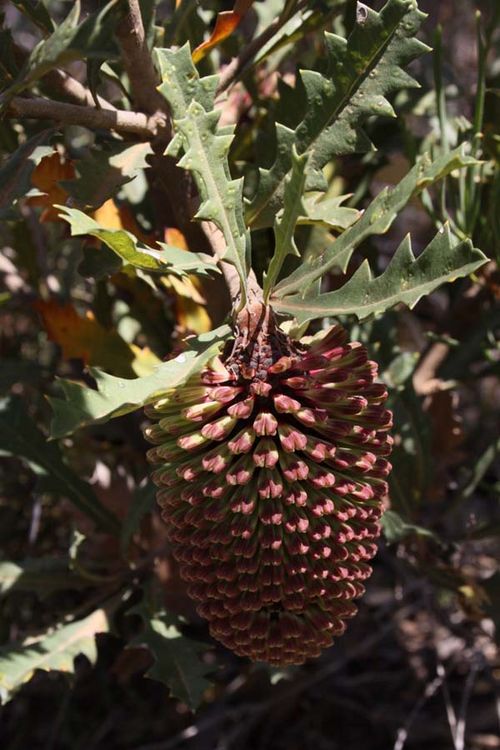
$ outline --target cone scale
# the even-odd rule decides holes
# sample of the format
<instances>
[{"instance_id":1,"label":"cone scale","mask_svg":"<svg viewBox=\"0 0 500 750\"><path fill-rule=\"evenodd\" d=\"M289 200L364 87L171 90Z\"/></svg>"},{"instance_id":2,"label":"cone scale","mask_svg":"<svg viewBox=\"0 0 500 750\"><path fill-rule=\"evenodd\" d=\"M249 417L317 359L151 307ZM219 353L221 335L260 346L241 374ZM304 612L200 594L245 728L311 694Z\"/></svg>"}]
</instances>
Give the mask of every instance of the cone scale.
<instances>
[{"instance_id":1,"label":"cone scale","mask_svg":"<svg viewBox=\"0 0 500 750\"><path fill-rule=\"evenodd\" d=\"M356 613L355 599L364 593L363 581L371 575L370 560L375 554L382 500L387 492L388 456L391 449L391 413L383 407L387 394L384 386L376 382L377 368L361 344L348 342L345 330L337 324L311 343L290 340L277 326L271 308L257 301L238 315L234 338L221 356L180 389L168 391L147 407L147 415L156 422L145 429L146 438L154 444L147 457L157 467L152 476L159 489L157 497L180 570L200 615L208 620L211 635L238 654L274 665L298 664L317 656L345 631L345 621Z\"/></svg>"}]
</instances>

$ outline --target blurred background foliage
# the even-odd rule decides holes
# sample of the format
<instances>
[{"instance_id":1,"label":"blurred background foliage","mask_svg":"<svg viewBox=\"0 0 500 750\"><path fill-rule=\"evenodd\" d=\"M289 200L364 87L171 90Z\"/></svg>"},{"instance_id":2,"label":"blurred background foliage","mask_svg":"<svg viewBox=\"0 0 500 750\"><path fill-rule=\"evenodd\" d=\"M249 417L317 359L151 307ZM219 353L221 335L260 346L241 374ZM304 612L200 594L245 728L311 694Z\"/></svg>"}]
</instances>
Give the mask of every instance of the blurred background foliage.
<instances>
[{"instance_id":1,"label":"blurred background foliage","mask_svg":"<svg viewBox=\"0 0 500 750\"><path fill-rule=\"evenodd\" d=\"M0 681L0 694L16 693L0 711L0 736L4 750L110 750L225 749L319 750L336 748L470 750L500 749L500 662L497 637L500 624L499 386L500 272L500 111L499 6L495 0L420 0L420 8L429 14L420 37L435 49L411 66L422 87L396 96L396 120L378 119L367 126L377 151L340 158L328 167L329 198L349 194L344 206L355 216L384 185L396 185L421 152L437 156L466 141L481 163L446 180L410 203L387 234L367 241L349 265L348 277L366 257L381 272L408 230L417 252L426 246L436 228L448 220L456 238L469 237L491 260L471 277L446 286L420 302L414 310L397 309L364 324L343 320L354 338L366 342L388 386L396 426L390 501L373 577L347 634L315 663L281 672L241 660L213 642L187 597L168 548L148 479L140 411L81 429L56 442L46 442L52 412L45 397L59 397L58 377L92 386L91 366L124 379L152 374L162 361L181 351L184 336L205 333L224 323L229 307L223 279L211 271L202 247L177 220L173 197L155 169L155 156L148 141L104 130L8 116L0 122L0 391L0 482L0 659L6 675ZM63 75L85 82L93 100L101 96L122 110L132 106L115 36L117 3L83 2L84 21L65 48L41 61L29 53L75 6L67 2L1 2L0 83L3 90L26 90L60 101L70 100ZM311 0L268 43L231 92L223 116L238 125L231 155L234 173L245 175L247 192L252 190L256 165L272 155L274 120L293 122L293 102L287 100L298 66L321 65L321 29L346 33L355 21L355 2ZM194 49L210 35L218 11L233 9L231 1L141 2L149 42L166 46L190 41ZM159 249L158 241L186 255L186 271L139 268L128 255L119 256L98 237L73 237L56 204L83 210L105 229L130 231L141 244ZM229 36L213 34L214 49L198 51L202 72L216 72L293 2L268 0L246 3L240 18L228 15ZM295 237L301 253L313 253L333 239L330 229L303 226ZM266 269L272 247L271 228L255 234L256 273ZM342 279L331 273L325 288L335 289ZM32 646L16 651L32 635Z\"/></svg>"}]
</instances>

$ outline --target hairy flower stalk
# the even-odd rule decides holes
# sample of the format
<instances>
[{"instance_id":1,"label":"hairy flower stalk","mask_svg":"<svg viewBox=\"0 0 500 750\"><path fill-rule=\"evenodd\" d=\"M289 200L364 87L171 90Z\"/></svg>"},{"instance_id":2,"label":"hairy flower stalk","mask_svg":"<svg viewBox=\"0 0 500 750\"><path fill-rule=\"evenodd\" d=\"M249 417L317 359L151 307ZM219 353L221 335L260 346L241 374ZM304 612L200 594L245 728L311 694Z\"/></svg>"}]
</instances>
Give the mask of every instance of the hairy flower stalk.
<instances>
[{"instance_id":1,"label":"hairy flower stalk","mask_svg":"<svg viewBox=\"0 0 500 750\"><path fill-rule=\"evenodd\" d=\"M153 476L175 555L200 615L209 621L211 634L238 654L277 665L298 664L317 655L345 630L345 620L356 613L355 599L364 593L363 581L371 574L369 561L375 553L382 499L387 491L386 477L389 471L391 413L384 408L386 387L374 381L378 370L361 344L348 342L345 330L336 324L319 341L292 341L277 326L271 309L258 302L240 312L232 347L180 390L167 392L147 408L147 415L158 422L146 429L146 437L156 445L149 452L149 459L158 466Z\"/></svg>"}]
</instances>

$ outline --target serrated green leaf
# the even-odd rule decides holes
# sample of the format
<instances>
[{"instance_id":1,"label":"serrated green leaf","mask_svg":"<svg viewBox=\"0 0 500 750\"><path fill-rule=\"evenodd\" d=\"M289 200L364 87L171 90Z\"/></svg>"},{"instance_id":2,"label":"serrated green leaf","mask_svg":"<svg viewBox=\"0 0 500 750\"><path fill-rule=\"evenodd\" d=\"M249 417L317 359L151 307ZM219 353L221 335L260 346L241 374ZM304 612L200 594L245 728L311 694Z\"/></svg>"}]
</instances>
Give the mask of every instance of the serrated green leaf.
<instances>
[{"instance_id":1,"label":"serrated green leaf","mask_svg":"<svg viewBox=\"0 0 500 750\"><path fill-rule=\"evenodd\" d=\"M144 624L144 631L130 643L130 647L146 647L154 658L154 665L146 672L147 676L165 684L170 689L172 696L182 701L192 709L196 709L201 703L204 693L211 684L205 676L209 668L199 660L199 652L206 649L204 645L184 636L174 622L167 616L156 615L150 616L145 606L139 605L132 612L140 615Z\"/></svg>"},{"instance_id":2,"label":"serrated green leaf","mask_svg":"<svg viewBox=\"0 0 500 750\"><path fill-rule=\"evenodd\" d=\"M85 655L92 664L96 661L97 651L95 636L99 633L108 632L108 618L104 609L99 609L84 619L61 626L54 631L22 643L14 643L0 648L0 697L3 702L10 699L13 695L24 683L28 682L37 670L49 671L56 670L71 674L74 670L74 658L80 654Z\"/></svg>"},{"instance_id":3,"label":"serrated green leaf","mask_svg":"<svg viewBox=\"0 0 500 750\"><path fill-rule=\"evenodd\" d=\"M287 297L283 304L278 303L274 306L278 312L284 312L295 317L300 324L315 318L327 316L354 315L359 319L382 313L397 304L403 303L411 309L423 296L429 294L444 283L450 282L473 272L488 260L481 251L473 247L470 241L454 243L447 224L416 259L413 254L409 235L404 239L385 271L374 279L367 259L340 289L308 299L298 295Z\"/></svg>"},{"instance_id":4,"label":"serrated green leaf","mask_svg":"<svg viewBox=\"0 0 500 750\"><path fill-rule=\"evenodd\" d=\"M218 128L219 112L214 110L215 89L218 78L212 76L200 79L198 72L192 62L189 44L178 50L156 49L163 84L158 89L167 100L173 116L174 136L167 153L174 156L185 153L177 164L193 173L201 198L201 204L195 218L214 222L223 234L226 244L223 259L234 265L239 275L243 298L242 305L245 301L249 262L250 238L245 226L243 215L242 179L231 179L227 156L233 136L233 128Z\"/></svg>"},{"instance_id":5,"label":"serrated green leaf","mask_svg":"<svg viewBox=\"0 0 500 750\"><path fill-rule=\"evenodd\" d=\"M277 153L275 161L269 169L261 169L258 189L247 210L247 221L254 228L269 227L283 204L284 179L292 168L291 151L294 144L300 154L310 150L311 157L306 190L323 190L327 187L321 170L327 162L337 155L370 150L372 145L361 127L369 116L395 116L386 96L398 90L419 85L402 68L428 48L414 37L425 15L419 11L415 0L388 0L379 13L365 6L366 14L357 23L347 40L330 33L325 34L326 59L325 74L310 70L301 71L301 85L305 91L304 114L295 131L279 122L276 127ZM299 92L296 97L297 103L304 99Z\"/></svg>"},{"instance_id":6,"label":"serrated green leaf","mask_svg":"<svg viewBox=\"0 0 500 750\"><path fill-rule=\"evenodd\" d=\"M3 162L0 168L0 218L6 218L19 198L25 195L32 188L31 177L33 171L42 158L53 151L52 146L44 146L55 131L51 128L38 133L23 144Z\"/></svg>"},{"instance_id":7,"label":"serrated green leaf","mask_svg":"<svg viewBox=\"0 0 500 750\"><path fill-rule=\"evenodd\" d=\"M54 443L48 443L45 437L26 411L21 398L14 397L0 400L0 454L13 456L25 460L32 466L47 473L60 488L60 493L69 499L80 510L95 521L98 527L115 534L119 528L118 519L101 504L90 486L79 478L64 461L58 446Z\"/></svg>"},{"instance_id":8,"label":"serrated green leaf","mask_svg":"<svg viewBox=\"0 0 500 750\"><path fill-rule=\"evenodd\" d=\"M4 561L0 563L0 597L12 591L25 591L34 593L43 598L56 591L81 589L89 586L89 582L78 575L69 568L67 560L55 558L44 557L25 560L21 562Z\"/></svg>"},{"instance_id":9,"label":"serrated green leaf","mask_svg":"<svg viewBox=\"0 0 500 750\"><path fill-rule=\"evenodd\" d=\"M286 181L284 191L284 208L277 216L274 223L275 249L264 282L264 299L267 301L274 287L285 260L288 255L300 256L294 238L295 230L299 216L304 215L306 211L302 198L305 184L308 155L299 156L294 147L292 157L292 170Z\"/></svg>"},{"instance_id":10,"label":"serrated green leaf","mask_svg":"<svg viewBox=\"0 0 500 750\"><path fill-rule=\"evenodd\" d=\"M355 249L368 237L387 232L401 209L405 206L412 196L416 195L454 170L476 164L476 160L466 156L462 147L431 161L429 155L424 155L395 188L382 190L370 204L359 219L345 231L320 255L306 259L294 272L277 284L272 300L272 305L284 303L285 295L301 292L305 297L312 282L320 278L334 266L344 272Z\"/></svg>"},{"instance_id":11,"label":"serrated green leaf","mask_svg":"<svg viewBox=\"0 0 500 750\"><path fill-rule=\"evenodd\" d=\"M99 239L117 255L125 265L130 265L145 271L172 274L182 277L187 274L194 274L205 275L209 272L218 272L217 268L213 263L209 262L210 258L201 254L188 252L164 243L158 243L163 249L159 250L143 245L139 245L137 238L131 233L125 230L111 230L103 228L93 219L78 209L55 205L61 210L60 216L69 223L72 236L90 235Z\"/></svg>"},{"instance_id":12,"label":"serrated green leaf","mask_svg":"<svg viewBox=\"0 0 500 750\"><path fill-rule=\"evenodd\" d=\"M229 330L226 325L208 334L197 338L199 342L207 347L200 351L194 348L167 362L160 364L152 375L133 379L126 379L113 376L93 368L89 369L97 384L97 390L66 380L59 380L65 399L48 398L54 413L51 428L51 437L58 438L65 436L86 425L103 422L136 410L143 406L157 394L171 388L179 387L192 375L201 369L208 360L215 355ZM196 340L189 343L194 347Z\"/></svg>"}]
</instances>

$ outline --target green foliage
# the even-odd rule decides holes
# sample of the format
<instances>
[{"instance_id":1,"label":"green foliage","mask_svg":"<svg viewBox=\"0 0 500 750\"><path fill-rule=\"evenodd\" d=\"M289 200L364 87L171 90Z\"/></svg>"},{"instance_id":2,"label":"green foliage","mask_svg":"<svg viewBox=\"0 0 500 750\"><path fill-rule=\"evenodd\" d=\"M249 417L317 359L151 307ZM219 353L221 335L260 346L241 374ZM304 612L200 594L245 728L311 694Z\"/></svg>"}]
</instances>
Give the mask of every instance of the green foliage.
<instances>
[{"instance_id":1,"label":"green foliage","mask_svg":"<svg viewBox=\"0 0 500 750\"><path fill-rule=\"evenodd\" d=\"M141 605L133 609L130 613L140 615L143 621L143 630L131 643L131 647L146 647L154 658L154 665L145 673L152 679L157 680L167 685L172 695L180 700L192 709L197 709L202 700L204 693L211 683L205 677L208 669L199 659L200 652L205 650L203 645L190 638L183 636L174 620L163 613L150 614L146 605Z\"/></svg>"},{"instance_id":2,"label":"green foliage","mask_svg":"<svg viewBox=\"0 0 500 750\"><path fill-rule=\"evenodd\" d=\"M232 138L232 128L218 128L219 113L214 110L215 87L218 80L214 77L200 78L191 60L189 44L176 51L156 50L163 82L159 89L167 100L173 115L174 136L167 150L167 155L178 156L182 150L184 154L178 164L193 173L201 196L201 204L196 214L198 220L213 221L222 232L226 245L221 257L236 267L240 280L244 303L249 263L249 236L245 228L242 203L242 179L231 179L227 158Z\"/></svg>"},{"instance_id":3,"label":"green foliage","mask_svg":"<svg viewBox=\"0 0 500 750\"><path fill-rule=\"evenodd\" d=\"M14 591L24 591L33 592L42 599L57 591L66 590L77 590L88 586L90 583L70 569L67 561L48 557L26 559L21 563L6 561L0 562L0 597Z\"/></svg>"},{"instance_id":4,"label":"green foliage","mask_svg":"<svg viewBox=\"0 0 500 750\"><path fill-rule=\"evenodd\" d=\"M50 147L43 145L54 131L50 130L43 130L18 147L15 152L6 159L0 167L0 219L4 219L10 215L18 199L26 194L31 188L31 176L36 166L42 158L52 151Z\"/></svg>"},{"instance_id":5,"label":"green foliage","mask_svg":"<svg viewBox=\"0 0 500 750\"><path fill-rule=\"evenodd\" d=\"M401 88L416 86L416 82L401 68L428 48L414 37L424 17L413 0L388 0L379 14L366 6L347 41L335 34L325 34L326 62L324 74L314 70L301 70L301 80L305 93L300 124L293 130L280 124L276 125L277 157L270 169L261 169L258 189L247 211L247 220L252 227L268 226L274 216L282 208L285 177L292 168L292 145L300 153L311 152L306 184L306 190L322 190L326 188L322 167L335 156L368 150L373 147L361 126L371 116L394 116L394 111L386 96Z\"/></svg>"},{"instance_id":6,"label":"green foliage","mask_svg":"<svg viewBox=\"0 0 500 750\"><path fill-rule=\"evenodd\" d=\"M181 277L187 274L205 274L210 271L215 272L218 270L213 263L207 263L201 255L194 253L187 253L178 248L170 246L164 243L160 243L161 251L142 245L132 233L124 230L109 230L102 227L95 221L81 211L63 206L55 206L61 209L61 216L70 224L72 236L90 235L102 241L108 247L121 259L124 266L129 265L144 271L150 272L175 274Z\"/></svg>"},{"instance_id":7,"label":"green foliage","mask_svg":"<svg viewBox=\"0 0 500 750\"><path fill-rule=\"evenodd\" d=\"M21 643L13 643L0 649L0 698L4 701L8 699L39 670L47 671L56 670L70 674L74 673L74 659L82 653L92 664L97 659L97 649L95 639L96 634L108 631L108 618L105 610L99 609L84 619L60 626L54 630Z\"/></svg>"},{"instance_id":8,"label":"green foliage","mask_svg":"<svg viewBox=\"0 0 500 750\"><path fill-rule=\"evenodd\" d=\"M384 312L397 304L402 303L411 308L423 297L445 283L470 274L485 263L487 259L483 253L473 247L470 241L454 243L447 225L434 238L416 260L413 254L410 237L406 237L397 250L390 264L380 276L373 278L369 263L365 260L350 279L337 291L308 297L297 295L286 298L284 302L276 305L278 310L295 316L299 324L315 318L327 316L354 315L360 319Z\"/></svg>"},{"instance_id":9,"label":"green foliage","mask_svg":"<svg viewBox=\"0 0 500 750\"><path fill-rule=\"evenodd\" d=\"M153 399L155 395L167 389L180 387L215 354L227 332L227 328L223 327L204 337L200 337L200 342L216 339L201 352L195 349L185 351L173 359L158 366L153 374L139 378L131 379L119 378L93 368L89 370L96 382L97 390L66 380L59 380L65 399L49 398L54 413L51 428L51 438L60 438L70 434L77 429L90 424L100 423L136 410Z\"/></svg>"}]
</instances>

